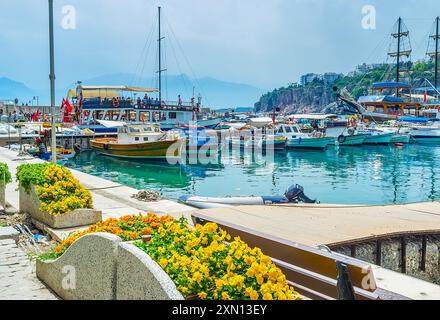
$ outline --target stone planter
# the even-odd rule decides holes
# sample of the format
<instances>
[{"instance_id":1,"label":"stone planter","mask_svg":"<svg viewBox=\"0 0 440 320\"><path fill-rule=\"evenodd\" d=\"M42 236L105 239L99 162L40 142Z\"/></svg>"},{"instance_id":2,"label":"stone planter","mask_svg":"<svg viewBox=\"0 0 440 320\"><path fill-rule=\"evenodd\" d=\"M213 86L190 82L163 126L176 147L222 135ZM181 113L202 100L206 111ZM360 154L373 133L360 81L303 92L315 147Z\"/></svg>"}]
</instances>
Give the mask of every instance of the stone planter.
<instances>
[{"instance_id":1,"label":"stone planter","mask_svg":"<svg viewBox=\"0 0 440 320\"><path fill-rule=\"evenodd\" d=\"M36 268L36 275L41 280L60 297L65 300L114 300L116 296L116 252L121 239L114 235L101 233L86 235L73 244L61 257L53 261L41 261L37 259Z\"/></svg>"},{"instance_id":2,"label":"stone planter","mask_svg":"<svg viewBox=\"0 0 440 320\"><path fill-rule=\"evenodd\" d=\"M5 196L6 186L4 184L0 183L0 206L4 208L5 210L6 208L6 201Z\"/></svg>"},{"instance_id":3,"label":"stone planter","mask_svg":"<svg viewBox=\"0 0 440 320\"><path fill-rule=\"evenodd\" d=\"M60 229L78 227L90 225L102 221L102 212L92 209L79 209L60 215L52 215L46 212L40 211L41 203L36 192L35 186L32 185L28 194L22 186L19 187L19 192L20 200L19 198L20 212L23 213L27 213L31 215L31 217L55 229Z\"/></svg>"},{"instance_id":4,"label":"stone planter","mask_svg":"<svg viewBox=\"0 0 440 320\"><path fill-rule=\"evenodd\" d=\"M100 233L85 235L77 241L59 258L53 261L43 261L37 260L36 273L39 278L60 297L67 300L185 300L177 289L173 282L160 266L144 252L132 244L122 242L120 238L112 234Z\"/></svg>"}]
</instances>

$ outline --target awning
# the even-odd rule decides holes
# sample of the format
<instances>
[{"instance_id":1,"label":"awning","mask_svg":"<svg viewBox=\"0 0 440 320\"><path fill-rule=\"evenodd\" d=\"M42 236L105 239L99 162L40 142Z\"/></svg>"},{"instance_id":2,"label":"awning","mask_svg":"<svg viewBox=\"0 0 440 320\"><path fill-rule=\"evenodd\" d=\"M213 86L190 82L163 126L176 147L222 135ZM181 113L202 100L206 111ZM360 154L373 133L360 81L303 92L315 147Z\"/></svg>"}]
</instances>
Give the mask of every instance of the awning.
<instances>
[{"instance_id":1,"label":"awning","mask_svg":"<svg viewBox=\"0 0 440 320\"><path fill-rule=\"evenodd\" d=\"M420 123L424 123L436 121L440 121L437 119L428 118L418 117L399 117L398 120L401 121L405 122Z\"/></svg>"},{"instance_id":2,"label":"awning","mask_svg":"<svg viewBox=\"0 0 440 320\"><path fill-rule=\"evenodd\" d=\"M100 91L111 90L116 91L137 92L141 92L148 93L159 92L159 90L158 89L150 88L134 87L124 86L81 86L83 92L86 91Z\"/></svg>"},{"instance_id":3,"label":"awning","mask_svg":"<svg viewBox=\"0 0 440 320\"><path fill-rule=\"evenodd\" d=\"M107 128L113 128L122 127L126 125L126 123L125 122L113 121L98 120L97 119L98 123Z\"/></svg>"},{"instance_id":4,"label":"awning","mask_svg":"<svg viewBox=\"0 0 440 320\"><path fill-rule=\"evenodd\" d=\"M83 99L88 99L99 98L106 99L104 98L111 99L119 96L119 91L109 90L94 90L92 91L83 91ZM77 98L77 93L76 89L70 89L68 93L68 98L71 99L73 98Z\"/></svg>"},{"instance_id":5,"label":"awning","mask_svg":"<svg viewBox=\"0 0 440 320\"><path fill-rule=\"evenodd\" d=\"M296 114L289 116L295 119L299 119L316 120L324 120L332 118L338 118L338 116L334 114Z\"/></svg>"},{"instance_id":6,"label":"awning","mask_svg":"<svg viewBox=\"0 0 440 320\"><path fill-rule=\"evenodd\" d=\"M372 85L372 89L374 90L391 89L410 89L412 86L410 84L398 82L386 82L382 83L377 83Z\"/></svg>"}]
</instances>

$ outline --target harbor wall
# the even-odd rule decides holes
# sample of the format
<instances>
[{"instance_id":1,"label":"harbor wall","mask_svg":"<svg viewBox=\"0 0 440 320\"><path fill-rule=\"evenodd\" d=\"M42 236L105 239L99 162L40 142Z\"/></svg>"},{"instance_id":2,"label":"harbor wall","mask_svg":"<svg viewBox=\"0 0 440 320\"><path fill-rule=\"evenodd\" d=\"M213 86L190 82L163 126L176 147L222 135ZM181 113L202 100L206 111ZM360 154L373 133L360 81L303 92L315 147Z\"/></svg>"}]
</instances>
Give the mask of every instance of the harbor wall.
<instances>
[{"instance_id":1,"label":"harbor wall","mask_svg":"<svg viewBox=\"0 0 440 320\"><path fill-rule=\"evenodd\" d=\"M337 247L331 247L332 251L364 261L396 272L403 273L416 278L436 284L440 285L440 237L437 235L410 235L412 236L399 237L359 243Z\"/></svg>"}]
</instances>

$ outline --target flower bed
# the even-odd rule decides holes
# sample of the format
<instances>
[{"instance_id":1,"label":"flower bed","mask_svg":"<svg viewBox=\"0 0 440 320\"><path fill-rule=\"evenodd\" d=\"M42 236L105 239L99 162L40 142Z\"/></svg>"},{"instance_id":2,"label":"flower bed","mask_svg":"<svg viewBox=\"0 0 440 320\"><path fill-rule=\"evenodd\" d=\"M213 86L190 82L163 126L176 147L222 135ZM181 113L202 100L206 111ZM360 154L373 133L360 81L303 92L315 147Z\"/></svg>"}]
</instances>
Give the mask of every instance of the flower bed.
<instances>
[{"instance_id":1,"label":"flower bed","mask_svg":"<svg viewBox=\"0 0 440 320\"><path fill-rule=\"evenodd\" d=\"M54 164L48 164L28 164L19 166L17 170L17 180L19 181L20 197L20 211L29 213L34 218L54 228L65 228L74 227L92 224L102 220L102 213L93 209L93 203L91 193L84 187L79 182L68 169Z\"/></svg>"},{"instance_id":2,"label":"flower bed","mask_svg":"<svg viewBox=\"0 0 440 320\"><path fill-rule=\"evenodd\" d=\"M0 163L0 206L5 207L6 207L5 192L6 185L11 182L12 182L11 175L11 174L7 165L3 163Z\"/></svg>"},{"instance_id":3,"label":"flower bed","mask_svg":"<svg viewBox=\"0 0 440 320\"><path fill-rule=\"evenodd\" d=\"M129 216L119 219L112 219L96 224L84 232L74 234L63 242L50 254L42 258L48 259L59 258L76 240L87 234L102 232L117 235L125 241L135 240L147 235L151 235L149 241L136 241L135 245L160 265L182 294L188 299L225 300L292 300L299 299L299 295L289 286L285 276L275 264L257 248L251 249L244 242L237 238L231 242L230 236L216 225L211 223L204 226L198 225L195 230L189 227L187 221L183 218L177 221L170 216L160 217L153 214L146 216Z\"/></svg>"}]
</instances>

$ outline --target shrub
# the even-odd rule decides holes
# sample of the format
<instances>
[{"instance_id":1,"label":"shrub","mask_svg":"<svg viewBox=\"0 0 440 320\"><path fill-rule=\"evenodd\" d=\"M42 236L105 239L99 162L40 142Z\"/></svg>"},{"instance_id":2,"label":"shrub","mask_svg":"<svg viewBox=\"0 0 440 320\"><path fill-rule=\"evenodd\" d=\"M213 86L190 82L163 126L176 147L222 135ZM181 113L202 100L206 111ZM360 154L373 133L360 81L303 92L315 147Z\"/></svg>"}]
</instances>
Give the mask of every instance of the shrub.
<instances>
[{"instance_id":1,"label":"shrub","mask_svg":"<svg viewBox=\"0 0 440 320\"><path fill-rule=\"evenodd\" d=\"M93 208L93 203L91 193L83 186L79 182L68 169L54 164L28 164L19 166L17 170L17 178L19 185L29 192L32 184L36 186L36 192L41 202L41 210L54 215L58 215L67 213L76 209Z\"/></svg>"},{"instance_id":2,"label":"shrub","mask_svg":"<svg viewBox=\"0 0 440 320\"><path fill-rule=\"evenodd\" d=\"M8 165L4 163L0 163L0 185L5 185L11 182L12 182L11 174L9 170Z\"/></svg>"}]
</instances>

